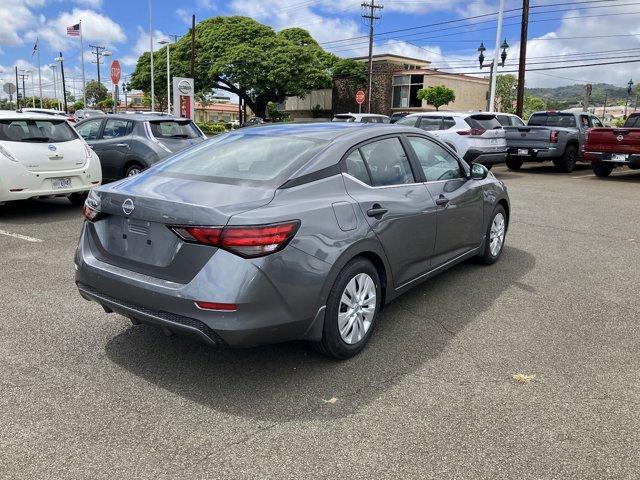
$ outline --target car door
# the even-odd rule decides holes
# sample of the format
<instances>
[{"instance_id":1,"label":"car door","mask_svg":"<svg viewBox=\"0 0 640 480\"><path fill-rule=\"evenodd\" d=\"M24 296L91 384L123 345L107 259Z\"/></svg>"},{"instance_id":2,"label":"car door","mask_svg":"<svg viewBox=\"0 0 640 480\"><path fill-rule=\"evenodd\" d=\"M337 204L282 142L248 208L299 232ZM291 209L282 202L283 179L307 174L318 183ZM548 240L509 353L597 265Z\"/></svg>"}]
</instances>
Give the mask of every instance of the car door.
<instances>
[{"instance_id":1,"label":"car door","mask_svg":"<svg viewBox=\"0 0 640 480\"><path fill-rule=\"evenodd\" d=\"M430 138L411 135L407 137L411 150L424 174L425 185L435 202L437 214L437 232L433 256L432 267L437 267L466 253L480 245L484 231L483 208L483 189L479 182L468 179L465 166L455 155Z\"/></svg>"},{"instance_id":2,"label":"car door","mask_svg":"<svg viewBox=\"0 0 640 480\"><path fill-rule=\"evenodd\" d=\"M100 138L93 143L94 150L98 153L102 165L103 177L111 179L119 179L123 177L124 173L124 167L130 148L130 134L132 126L132 121L124 119L112 118L107 118L104 125Z\"/></svg>"},{"instance_id":3,"label":"car door","mask_svg":"<svg viewBox=\"0 0 640 480\"><path fill-rule=\"evenodd\" d=\"M434 202L421 180L420 174L412 166L403 144L399 136L389 136L370 141L352 150L344 159L343 166L346 188L349 195L357 201L369 225L380 241L390 263L396 287L400 287L429 270L431 257L434 248L436 228L436 211Z\"/></svg>"}]
</instances>

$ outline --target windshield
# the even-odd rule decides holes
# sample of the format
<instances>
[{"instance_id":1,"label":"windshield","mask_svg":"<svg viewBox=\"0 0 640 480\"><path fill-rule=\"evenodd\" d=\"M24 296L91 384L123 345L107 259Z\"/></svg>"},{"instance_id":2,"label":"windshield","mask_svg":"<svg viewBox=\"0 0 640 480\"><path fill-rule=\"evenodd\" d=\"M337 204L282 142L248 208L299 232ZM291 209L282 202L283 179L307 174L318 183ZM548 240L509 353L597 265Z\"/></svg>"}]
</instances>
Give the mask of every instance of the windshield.
<instances>
[{"instance_id":1,"label":"windshield","mask_svg":"<svg viewBox=\"0 0 640 480\"><path fill-rule=\"evenodd\" d=\"M184 121L172 120L165 120L161 121L154 121L150 122L151 129L153 134L156 138L196 138L200 137L200 132L195 127L192 122L188 120Z\"/></svg>"},{"instance_id":2,"label":"windshield","mask_svg":"<svg viewBox=\"0 0 640 480\"><path fill-rule=\"evenodd\" d=\"M47 120L37 120L7 119L5 120L0 120L0 140L5 141L38 143L37 142L57 143L71 141L79 138L65 120L59 120L55 119Z\"/></svg>"},{"instance_id":3,"label":"windshield","mask_svg":"<svg viewBox=\"0 0 640 480\"><path fill-rule=\"evenodd\" d=\"M279 186L287 180L290 174L302 166L320 151L329 141L291 136L269 136L257 134L235 133L220 136L176 156L174 160L158 165L159 171L165 175L196 180L236 184L251 184Z\"/></svg>"},{"instance_id":4,"label":"windshield","mask_svg":"<svg viewBox=\"0 0 640 480\"><path fill-rule=\"evenodd\" d=\"M528 126L544 126L567 127L576 127L575 115L571 113L561 113L551 112L549 113L541 113L532 115L528 122Z\"/></svg>"},{"instance_id":5,"label":"windshield","mask_svg":"<svg viewBox=\"0 0 640 480\"><path fill-rule=\"evenodd\" d=\"M351 122L355 121L355 117L348 115L337 115L331 120L334 122Z\"/></svg>"}]
</instances>

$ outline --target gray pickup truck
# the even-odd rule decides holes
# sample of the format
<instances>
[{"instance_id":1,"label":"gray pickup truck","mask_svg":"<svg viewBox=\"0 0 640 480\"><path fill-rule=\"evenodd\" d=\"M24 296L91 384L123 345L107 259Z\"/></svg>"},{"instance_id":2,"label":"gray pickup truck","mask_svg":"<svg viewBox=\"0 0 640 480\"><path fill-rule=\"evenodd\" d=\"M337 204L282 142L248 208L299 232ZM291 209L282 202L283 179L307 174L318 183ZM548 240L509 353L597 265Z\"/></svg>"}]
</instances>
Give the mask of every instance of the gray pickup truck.
<instances>
[{"instance_id":1,"label":"gray pickup truck","mask_svg":"<svg viewBox=\"0 0 640 480\"><path fill-rule=\"evenodd\" d=\"M569 112L547 111L532 113L527 126L511 127L504 127L505 131L508 155L506 161L507 167L512 170L519 170L525 162L542 162L551 160L560 171L567 173L573 171L577 162L583 160L585 137L589 128L603 126L600 120L595 116L586 112Z\"/></svg>"}]
</instances>

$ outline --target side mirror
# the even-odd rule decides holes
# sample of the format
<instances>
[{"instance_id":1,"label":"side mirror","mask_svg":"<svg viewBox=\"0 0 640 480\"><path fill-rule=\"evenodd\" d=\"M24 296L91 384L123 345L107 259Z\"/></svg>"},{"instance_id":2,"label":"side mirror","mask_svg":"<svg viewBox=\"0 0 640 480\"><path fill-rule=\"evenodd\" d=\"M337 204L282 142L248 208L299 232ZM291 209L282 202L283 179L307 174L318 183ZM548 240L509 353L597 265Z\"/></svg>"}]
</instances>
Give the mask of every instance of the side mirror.
<instances>
[{"instance_id":1,"label":"side mirror","mask_svg":"<svg viewBox=\"0 0 640 480\"><path fill-rule=\"evenodd\" d=\"M476 180L482 180L486 179L489 173L489 171L484 165L476 163L471 164L471 179Z\"/></svg>"}]
</instances>

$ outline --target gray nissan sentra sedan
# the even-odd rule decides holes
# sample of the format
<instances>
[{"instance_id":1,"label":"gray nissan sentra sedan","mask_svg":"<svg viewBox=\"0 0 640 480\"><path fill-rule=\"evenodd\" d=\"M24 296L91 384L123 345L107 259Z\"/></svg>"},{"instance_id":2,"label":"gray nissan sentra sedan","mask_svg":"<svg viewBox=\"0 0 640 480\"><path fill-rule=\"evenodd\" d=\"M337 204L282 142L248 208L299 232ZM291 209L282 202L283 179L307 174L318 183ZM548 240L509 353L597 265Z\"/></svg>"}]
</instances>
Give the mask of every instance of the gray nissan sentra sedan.
<instances>
[{"instance_id":1,"label":"gray nissan sentra sedan","mask_svg":"<svg viewBox=\"0 0 640 480\"><path fill-rule=\"evenodd\" d=\"M225 134L173 156L136 176L92 190L84 208L85 221L76 256L76 282L81 295L102 305L106 312L117 312L137 323L155 324L167 331L193 335L211 344L247 346L298 339L309 340L325 354L343 359L357 354L369 340L382 307L408 289L466 259L476 257L488 265L495 262L502 252L509 219L509 203L506 187L480 164L470 166L427 132L409 127L329 123L259 127Z\"/></svg>"}]
</instances>

